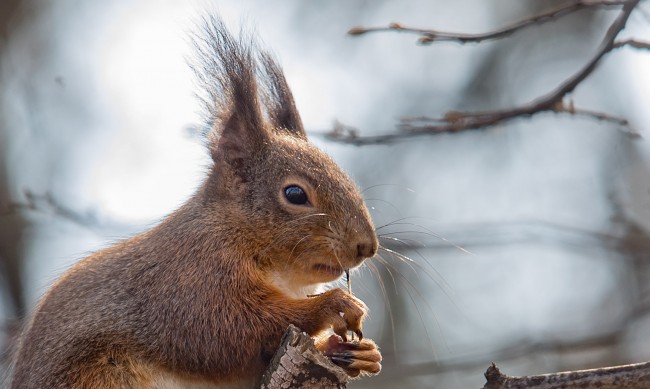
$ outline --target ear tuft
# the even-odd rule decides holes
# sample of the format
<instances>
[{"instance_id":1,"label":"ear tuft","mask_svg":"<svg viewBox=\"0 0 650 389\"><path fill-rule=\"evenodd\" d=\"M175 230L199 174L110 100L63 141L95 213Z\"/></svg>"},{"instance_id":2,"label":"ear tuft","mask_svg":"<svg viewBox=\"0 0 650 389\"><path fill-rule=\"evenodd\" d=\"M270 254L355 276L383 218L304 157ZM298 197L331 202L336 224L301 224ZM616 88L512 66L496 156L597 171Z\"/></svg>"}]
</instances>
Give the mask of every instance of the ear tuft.
<instances>
[{"instance_id":1,"label":"ear tuft","mask_svg":"<svg viewBox=\"0 0 650 389\"><path fill-rule=\"evenodd\" d=\"M300 116L296 108L293 96L283 73L273 56L267 52L260 53L260 59L263 66L264 76L263 78L265 87L263 96L268 115L274 128L281 131L286 131L296 137L306 141L307 139Z\"/></svg>"},{"instance_id":2,"label":"ear tuft","mask_svg":"<svg viewBox=\"0 0 650 389\"><path fill-rule=\"evenodd\" d=\"M216 17L209 17L204 22L200 35L194 35L194 44L199 57L199 66L192 66L204 92L199 96L203 102L208 124L208 146L213 160L228 161L232 158L240 160L259 149L268 135L265 127L259 102L256 76L258 65L254 54L255 45L251 37L241 34L237 40L228 32L222 20Z\"/></svg>"},{"instance_id":3,"label":"ear tuft","mask_svg":"<svg viewBox=\"0 0 650 389\"><path fill-rule=\"evenodd\" d=\"M262 147L268 137L276 133L288 134L302 140L308 140L296 108L293 97L282 71L272 55L258 49L254 39L248 34L240 33L238 38L233 37L228 31L220 18L213 16L205 19L200 32L194 35L193 40L198 56L197 66L192 66L202 90L199 96L203 103L207 121L208 135L208 145L213 161L224 160L228 163L228 158L245 159L247 154L254 153Z\"/></svg>"}]
</instances>

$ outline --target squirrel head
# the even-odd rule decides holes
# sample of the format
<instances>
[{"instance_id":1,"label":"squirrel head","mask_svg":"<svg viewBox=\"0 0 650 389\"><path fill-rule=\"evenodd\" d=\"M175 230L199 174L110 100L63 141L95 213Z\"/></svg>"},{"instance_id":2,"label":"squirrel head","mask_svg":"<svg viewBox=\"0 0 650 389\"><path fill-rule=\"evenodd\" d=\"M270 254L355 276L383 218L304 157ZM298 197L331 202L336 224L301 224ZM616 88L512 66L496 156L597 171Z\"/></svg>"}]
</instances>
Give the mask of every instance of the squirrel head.
<instances>
[{"instance_id":1,"label":"squirrel head","mask_svg":"<svg viewBox=\"0 0 650 389\"><path fill-rule=\"evenodd\" d=\"M231 241L246 245L244 252L266 271L290 279L293 285L301 287L332 281L340 277L345 270L357 267L366 259L376 254L378 243L373 224L358 188L334 161L308 141L284 75L271 55L257 49L253 43L244 43L244 38L234 39L217 18L205 23L204 34L197 42L203 66L196 72L205 90L204 100L209 118L208 148L214 163L203 192L203 201L215 223L228 231Z\"/></svg>"}]
</instances>

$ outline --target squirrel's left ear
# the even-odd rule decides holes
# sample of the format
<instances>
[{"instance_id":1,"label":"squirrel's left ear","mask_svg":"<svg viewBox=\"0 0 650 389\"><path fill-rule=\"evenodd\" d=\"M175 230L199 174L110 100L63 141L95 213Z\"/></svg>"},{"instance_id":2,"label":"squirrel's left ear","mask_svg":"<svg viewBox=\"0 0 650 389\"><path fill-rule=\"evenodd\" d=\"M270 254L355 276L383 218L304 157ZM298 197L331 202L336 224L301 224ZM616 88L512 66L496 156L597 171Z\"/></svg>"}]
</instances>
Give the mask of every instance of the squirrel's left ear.
<instances>
[{"instance_id":1,"label":"squirrel's left ear","mask_svg":"<svg viewBox=\"0 0 650 389\"><path fill-rule=\"evenodd\" d=\"M292 94L284 75L280 67L272 56L266 52L261 52L259 56L263 69L262 96L263 102L266 107L267 113L272 126L276 132L284 132L302 140L307 141L307 136L304 130L300 116L296 108Z\"/></svg>"},{"instance_id":2,"label":"squirrel's left ear","mask_svg":"<svg viewBox=\"0 0 650 389\"><path fill-rule=\"evenodd\" d=\"M213 160L219 164L225 163L233 167L239 168L249 159L261 151L270 135L266 127L259 102L257 77L258 65L254 43L245 36L233 37L225 27L222 20L212 16L204 21L202 34L196 37L194 42L199 55L199 66L194 67L199 83L205 87L202 98L208 113L211 127L208 133L208 147Z\"/></svg>"},{"instance_id":3,"label":"squirrel's left ear","mask_svg":"<svg viewBox=\"0 0 650 389\"><path fill-rule=\"evenodd\" d=\"M251 159L262 150L267 139L267 134L261 122L260 113L255 101L251 101L245 102L240 100L234 104L235 108L224 122L219 130L213 129L209 136L209 148L213 161L219 166L224 163L237 170L242 170L246 163L246 161Z\"/></svg>"}]
</instances>

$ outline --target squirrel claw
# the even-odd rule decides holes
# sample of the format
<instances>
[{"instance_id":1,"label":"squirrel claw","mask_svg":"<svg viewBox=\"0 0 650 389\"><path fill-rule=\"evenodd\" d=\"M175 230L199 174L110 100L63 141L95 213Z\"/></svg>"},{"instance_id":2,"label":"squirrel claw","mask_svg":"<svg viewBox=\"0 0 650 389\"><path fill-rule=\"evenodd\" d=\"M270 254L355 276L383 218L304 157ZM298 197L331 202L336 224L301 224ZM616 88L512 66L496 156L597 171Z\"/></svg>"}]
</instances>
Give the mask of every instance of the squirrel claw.
<instances>
[{"instance_id":1,"label":"squirrel claw","mask_svg":"<svg viewBox=\"0 0 650 389\"><path fill-rule=\"evenodd\" d=\"M372 340L364 339L363 341L347 342L342 341L340 336L336 335L332 335L327 338L323 338L317 341L317 348L336 365L344 368L350 377L355 377L361 374L366 375L370 375L377 374L381 369L381 363L382 357L376 345Z\"/></svg>"},{"instance_id":2,"label":"squirrel claw","mask_svg":"<svg viewBox=\"0 0 650 389\"><path fill-rule=\"evenodd\" d=\"M363 340L363 333L361 329L359 329L353 332L358 336L359 340L359 341Z\"/></svg>"},{"instance_id":3,"label":"squirrel claw","mask_svg":"<svg viewBox=\"0 0 650 389\"><path fill-rule=\"evenodd\" d=\"M328 358L336 364L342 367L347 367L353 363L354 359L350 357L332 356Z\"/></svg>"}]
</instances>

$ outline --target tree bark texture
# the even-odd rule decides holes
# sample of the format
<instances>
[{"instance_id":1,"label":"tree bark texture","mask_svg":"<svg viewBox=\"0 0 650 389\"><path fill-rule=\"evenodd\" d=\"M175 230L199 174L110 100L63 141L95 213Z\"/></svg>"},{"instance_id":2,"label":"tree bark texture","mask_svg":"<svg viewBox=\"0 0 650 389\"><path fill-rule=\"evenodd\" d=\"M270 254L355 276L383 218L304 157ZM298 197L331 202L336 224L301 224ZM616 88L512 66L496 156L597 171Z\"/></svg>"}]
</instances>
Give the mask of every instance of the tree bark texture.
<instances>
[{"instance_id":1,"label":"tree bark texture","mask_svg":"<svg viewBox=\"0 0 650 389\"><path fill-rule=\"evenodd\" d=\"M604 389L613 389L650 388L650 362L595 369L571 371L532 376L517 377L505 375L493 364L487 369L485 376L487 381L483 389L508 389L517 388L548 389L571 388L589 389L593 388Z\"/></svg>"},{"instance_id":2,"label":"tree bark texture","mask_svg":"<svg viewBox=\"0 0 650 389\"><path fill-rule=\"evenodd\" d=\"M315 348L313 340L305 333L291 324L282 339L280 345L262 378L259 389L307 388L322 389L347 388L348 374L341 368L334 364Z\"/></svg>"}]
</instances>

